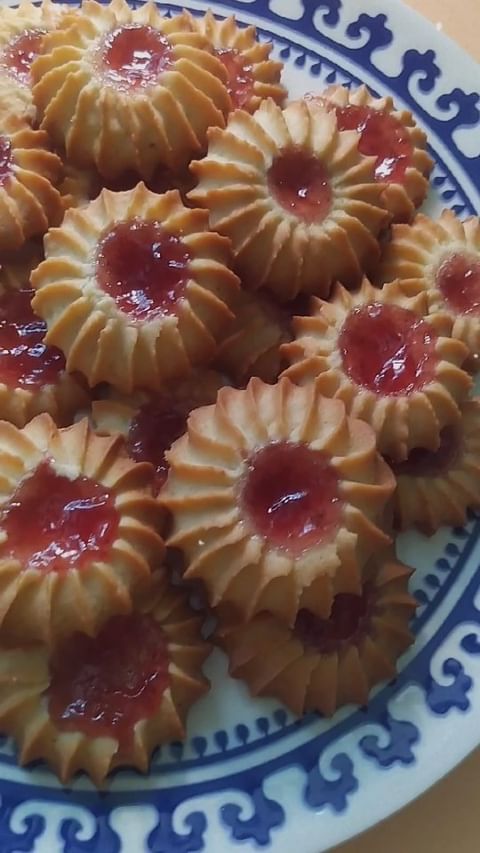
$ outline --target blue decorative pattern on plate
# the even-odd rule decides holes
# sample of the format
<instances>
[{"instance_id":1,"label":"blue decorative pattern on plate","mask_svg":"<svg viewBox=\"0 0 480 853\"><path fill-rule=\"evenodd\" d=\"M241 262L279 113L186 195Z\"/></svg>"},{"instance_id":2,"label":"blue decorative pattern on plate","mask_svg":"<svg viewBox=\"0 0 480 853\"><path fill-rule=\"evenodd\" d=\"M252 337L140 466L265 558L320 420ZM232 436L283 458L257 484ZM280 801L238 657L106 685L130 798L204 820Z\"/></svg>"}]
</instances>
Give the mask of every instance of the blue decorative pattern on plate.
<instances>
[{"instance_id":1,"label":"blue decorative pattern on plate","mask_svg":"<svg viewBox=\"0 0 480 853\"><path fill-rule=\"evenodd\" d=\"M184 853L266 849L318 853L388 815L435 781L478 743L478 725L473 714L480 701L480 619L479 518L472 514L465 528L439 531L430 541L413 533L400 538L400 557L418 568L411 585L420 603L414 625L416 644L401 660L398 679L375 690L368 710L344 708L328 721L312 715L298 721L271 700L250 700L244 686L227 678L225 657L215 651L206 668L214 687L190 714L188 741L160 750L148 778L132 772L117 772L103 793L98 793L83 776L64 789L42 764L26 771L17 767L11 742L0 740L0 850L77 853L141 853ZM233 10L240 22L257 24L261 37L272 38L276 54L286 65L284 81L293 95L334 83L364 82L379 94L392 94L399 105L411 108L427 132L436 164L427 209L435 213L447 205L462 216L480 210L480 97L470 89L479 75L474 62L398 3L373 0L234 0L209 4L219 16ZM208 3L186 2L191 11L203 11ZM162 4L171 11L185 4Z\"/></svg>"}]
</instances>

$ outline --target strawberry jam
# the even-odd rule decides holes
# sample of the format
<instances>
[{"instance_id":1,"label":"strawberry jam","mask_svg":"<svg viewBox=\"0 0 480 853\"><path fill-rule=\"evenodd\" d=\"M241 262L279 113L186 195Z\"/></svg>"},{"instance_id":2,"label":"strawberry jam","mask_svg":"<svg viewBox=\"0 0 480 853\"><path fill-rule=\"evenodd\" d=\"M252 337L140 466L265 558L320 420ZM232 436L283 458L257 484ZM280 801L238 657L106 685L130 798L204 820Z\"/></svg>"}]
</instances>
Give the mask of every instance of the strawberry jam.
<instances>
[{"instance_id":1,"label":"strawberry jam","mask_svg":"<svg viewBox=\"0 0 480 853\"><path fill-rule=\"evenodd\" d=\"M152 717L159 708L163 695L169 684L169 661L167 641L161 627L152 616L136 613L112 617L95 639L79 633L69 638L52 658L50 664L50 684L46 693L49 712L55 725L62 731L79 731L90 737L114 737L124 746L132 740L135 724L140 720Z\"/></svg>"},{"instance_id":2,"label":"strawberry jam","mask_svg":"<svg viewBox=\"0 0 480 853\"><path fill-rule=\"evenodd\" d=\"M27 287L16 291L7 292L0 296L0 381L10 387L36 388L55 383L65 366L64 356L59 350L43 343L47 325L35 315L31 307L31 301L35 292Z\"/></svg>"},{"instance_id":3,"label":"strawberry jam","mask_svg":"<svg viewBox=\"0 0 480 853\"><path fill-rule=\"evenodd\" d=\"M241 489L240 504L257 533L263 536L274 546L296 554L331 538L339 524L342 506L338 493L338 477L326 456L301 444L284 442L269 444L257 451L248 461L248 469Z\"/></svg>"},{"instance_id":4,"label":"strawberry jam","mask_svg":"<svg viewBox=\"0 0 480 853\"><path fill-rule=\"evenodd\" d=\"M4 136L0 136L0 186L4 185L12 174L12 149L10 140Z\"/></svg>"},{"instance_id":5,"label":"strawberry jam","mask_svg":"<svg viewBox=\"0 0 480 853\"><path fill-rule=\"evenodd\" d=\"M363 636L367 633L370 613L371 598L368 588L364 587L362 596L348 593L339 593L334 598L331 612L328 619L321 619L309 611L303 609L299 611L295 624L294 632L305 647L315 650L322 654L333 653L346 645L357 644Z\"/></svg>"},{"instance_id":6,"label":"strawberry jam","mask_svg":"<svg viewBox=\"0 0 480 853\"><path fill-rule=\"evenodd\" d=\"M127 437L127 450L132 459L136 461L147 461L154 465L156 472L156 488L159 490L165 481L168 473L168 464L165 458L165 453L177 438L185 432L187 419L191 408L186 401L181 403L164 396L158 396L142 406L132 420Z\"/></svg>"},{"instance_id":7,"label":"strawberry jam","mask_svg":"<svg viewBox=\"0 0 480 853\"><path fill-rule=\"evenodd\" d=\"M119 27L111 32L105 37L101 51L100 65L104 82L118 89L126 90L139 87L148 87L157 81L162 72L167 71L173 64L172 48L167 38L157 30L152 27L144 25L129 25Z\"/></svg>"},{"instance_id":8,"label":"strawberry jam","mask_svg":"<svg viewBox=\"0 0 480 853\"><path fill-rule=\"evenodd\" d=\"M2 66L7 68L11 75L24 84L28 84L30 80L30 74L31 66L34 60L39 54L41 50L42 42L45 31L41 30L27 30L11 41L7 46L2 53L0 63Z\"/></svg>"},{"instance_id":9,"label":"strawberry jam","mask_svg":"<svg viewBox=\"0 0 480 853\"><path fill-rule=\"evenodd\" d=\"M407 395L420 389L434 378L436 363L435 347L436 335L428 324L411 311L395 305L384 305L380 303L373 303L353 310L347 318L339 336L339 347L342 357L344 370L355 383L379 395Z\"/></svg>"},{"instance_id":10,"label":"strawberry jam","mask_svg":"<svg viewBox=\"0 0 480 853\"><path fill-rule=\"evenodd\" d=\"M450 308L459 314L471 314L476 315L480 314L480 259L456 253L448 257L440 266L436 274L436 284Z\"/></svg>"},{"instance_id":11,"label":"strawberry jam","mask_svg":"<svg viewBox=\"0 0 480 853\"><path fill-rule=\"evenodd\" d=\"M86 477L78 476L73 480L58 474L46 460L21 482L12 496L0 513L0 527L6 535L6 540L0 546L0 559L14 558L20 561L25 569L62 572L71 569L81 569L91 562L108 558L110 548L117 534L119 518L112 493L105 487Z\"/></svg>"},{"instance_id":12,"label":"strawberry jam","mask_svg":"<svg viewBox=\"0 0 480 853\"><path fill-rule=\"evenodd\" d=\"M96 271L97 281L104 291L113 297L119 309L133 320L147 321L159 316L174 313L178 301L182 296L189 277L188 268L190 257L181 240L164 229L160 223L140 220L117 223L102 239L97 250Z\"/></svg>"},{"instance_id":13,"label":"strawberry jam","mask_svg":"<svg viewBox=\"0 0 480 853\"><path fill-rule=\"evenodd\" d=\"M335 108L339 130L356 130L360 132L359 150L362 154L376 157L375 176L379 182L400 183L404 180L406 169L410 166L413 153L413 148L408 131L395 117L383 111L363 106L349 106Z\"/></svg>"},{"instance_id":14,"label":"strawberry jam","mask_svg":"<svg viewBox=\"0 0 480 853\"><path fill-rule=\"evenodd\" d=\"M243 108L248 101L252 93L254 81L251 65L245 64L237 50L224 48L226 49L218 49L214 52L224 66L227 72L227 80L226 87L232 101L233 108Z\"/></svg>"},{"instance_id":15,"label":"strawberry jam","mask_svg":"<svg viewBox=\"0 0 480 853\"><path fill-rule=\"evenodd\" d=\"M327 172L323 164L319 159L300 148L293 148L284 151L275 158L268 172L268 185L273 196L284 209L308 223L322 222L329 213L332 202L332 193Z\"/></svg>"},{"instance_id":16,"label":"strawberry jam","mask_svg":"<svg viewBox=\"0 0 480 853\"><path fill-rule=\"evenodd\" d=\"M415 477L433 477L442 476L455 465L460 451L460 436L456 427L448 426L440 432L440 447L435 451L431 451L424 448L414 448L405 461L397 462L386 459L396 476L405 475Z\"/></svg>"}]
</instances>

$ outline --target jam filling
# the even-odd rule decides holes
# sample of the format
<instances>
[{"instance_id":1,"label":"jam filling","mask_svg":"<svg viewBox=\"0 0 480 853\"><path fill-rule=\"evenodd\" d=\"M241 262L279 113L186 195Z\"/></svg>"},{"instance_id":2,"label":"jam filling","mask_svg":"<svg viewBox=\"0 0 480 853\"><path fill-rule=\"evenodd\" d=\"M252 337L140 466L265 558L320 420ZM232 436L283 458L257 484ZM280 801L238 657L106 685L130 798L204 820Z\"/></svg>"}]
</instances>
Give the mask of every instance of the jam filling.
<instances>
[{"instance_id":1,"label":"jam filling","mask_svg":"<svg viewBox=\"0 0 480 853\"><path fill-rule=\"evenodd\" d=\"M460 314L471 314L476 315L480 314L480 260L458 253L454 253L441 264L436 274L436 284L449 306L456 312Z\"/></svg>"},{"instance_id":2,"label":"jam filling","mask_svg":"<svg viewBox=\"0 0 480 853\"><path fill-rule=\"evenodd\" d=\"M248 461L248 469L241 488L240 503L258 534L263 536L273 545L294 554L299 553L330 538L339 526L342 508L338 492L338 477L327 456L304 445L287 442L269 444L254 453Z\"/></svg>"},{"instance_id":3,"label":"jam filling","mask_svg":"<svg viewBox=\"0 0 480 853\"><path fill-rule=\"evenodd\" d=\"M336 107L338 130L356 130L360 132L359 150L362 154L376 157L375 176L377 181L391 183L400 183L404 180L406 169L410 166L414 149L407 129L394 117L388 113L363 106L350 105L345 107Z\"/></svg>"},{"instance_id":4,"label":"jam filling","mask_svg":"<svg viewBox=\"0 0 480 853\"><path fill-rule=\"evenodd\" d=\"M151 615L135 614L112 617L95 639L79 633L69 638L52 658L50 664L50 685L46 692L49 712L54 723L63 731L79 731L90 737L112 737L117 739L121 746L131 744L135 724L140 720L152 717L159 708L163 695L169 684L169 660L167 640L161 627Z\"/></svg>"},{"instance_id":5,"label":"jam filling","mask_svg":"<svg viewBox=\"0 0 480 853\"><path fill-rule=\"evenodd\" d=\"M431 451L424 448L414 448L405 461L396 462L388 458L386 459L396 476L405 475L415 477L435 477L442 476L456 464L460 450L460 436L458 430L452 426L447 426L441 431L439 448L435 451Z\"/></svg>"},{"instance_id":6,"label":"jam filling","mask_svg":"<svg viewBox=\"0 0 480 853\"><path fill-rule=\"evenodd\" d=\"M185 432L187 419L192 407L186 402L173 401L168 396L159 396L144 404L138 411L131 422L127 438L127 450L130 456L136 461L147 461L154 465L156 474L155 484L157 493L166 480L169 466L165 458L165 453L177 438Z\"/></svg>"},{"instance_id":7,"label":"jam filling","mask_svg":"<svg viewBox=\"0 0 480 853\"><path fill-rule=\"evenodd\" d=\"M23 288L17 291L8 292L0 296L0 381L10 387L21 387L25 388L40 387L56 382L59 375L65 368L65 359L60 350L43 343L47 325L35 315L31 307L31 301L34 295L34 290Z\"/></svg>"},{"instance_id":8,"label":"jam filling","mask_svg":"<svg viewBox=\"0 0 480 853\"><path fill-rule=\"evenodd\" d=\"M13 169L12 158L12 150L11 143L8 137L0 136L0 186L4 186L5 184L12 174Z\"/></svg>"},{"instance_id":9,"label":"jam filling","mask_svg":"<svg viewBox=\"0 0 480 853\"><path fill-rule=\"evenodd\" d=\"M182 297L189 278L189 265L190 257L182 241L176 236L166 231L160 223L139 220L118 223L102 239L97 249L96 276L100 287L114 299L119 309L135 321L146 321L158 316L175 313L177 301Z\"/></svg>"},{"instance_id":10,"label":"jam filling","mask_svg":"<svg viewBox=\"0 0 480 853\"><path fill-rule=\"evenodd\" d=\"M322 654L329 654L339 650L346 645L358 644L368 631L372 604L370 591L366 584L361 595L346 593L339 593L334 598L331 613L328 619L322 619L311 612L303 609L299 611L294 628L294 633L303 645Z\"/></svg>"},{"instance_id":11,"label":"jam filling","mask_svg":"<svg viewBox=\"0 0 480 853\"><path fill-rule=\"evenodd\" d=\"M253 66L245 63L237 50L225 48L226 49L218 49L214 52L224 66L227 72L227 80L226 87L232 101L233 108L243 108L251 96L254 83L253 70Z\"/></svg>"},{"instance_id":12,"label":"jam filling","mask_svg":"<svg viewBox=\"0 0 480 853\"><path fill-rule=\"evenodd\" d=\"M111 546L116 537L119 519L112 494L109 489L84 476L79 476L72 480L57 473L45 460L27 477L22 481L0 514L0 528L6 535L6 539L0 546L0 559L9 557L20 561L25 569L60 572L72 569L81 569L91 562L107 558Z\"/></svg>"},{"instance_id":13,"label":"jam filling","mask_svg":"<svg viewBox=\"0 0 480 853\"><path fill-rule=\"evenodd\" d=\"M23 84L28 84L30 80L31 65L41 51L42 41L46 31L40 30L27 30L11 41L2 53L1 60L2 66L6 67L13 77Z\"/></svg>"},{"instance_id":14,"label":"jam filling","mask_svg":"<svg viewBox=\"0 0 480 853\"><path fill-rule=\"evenodd\" d=\"M166 37L157 30L149 26L143 25L129 25L119 27L108 34L105 38L101 49L100 62L104 82L117 88L126 89L141 87L148 87L157 81L161 73L171 68L174 62L171 45Z\"/></svg>"},{"instance_id":15,"label":"jam filling","mask_svg":"<svg viewBox=\"0 0 480 853\"><path fill-rule=\"evenodd\" d=\"M355 383L379 395L407 395L421 388L433 379L437 360L435 355L436 335L428 324L411 311L398 306L374 303L354 309L346 319L339 337L339 346L345 371Z\"/></svg>"},{"instance_id":16,"label":"jam filling","mask_svg":"<svg viewBox=\"0 0 480 853\"><path fill-rule=\"evenodd\" d=\"M308 223L321 222L327 217L332 205L332 194L328 174L323 164L319 159L300 148L293 148L284 151L275 158L268 172L267 177L269 188L273 196L284 209Z\"/></svg>"}]
</instances>

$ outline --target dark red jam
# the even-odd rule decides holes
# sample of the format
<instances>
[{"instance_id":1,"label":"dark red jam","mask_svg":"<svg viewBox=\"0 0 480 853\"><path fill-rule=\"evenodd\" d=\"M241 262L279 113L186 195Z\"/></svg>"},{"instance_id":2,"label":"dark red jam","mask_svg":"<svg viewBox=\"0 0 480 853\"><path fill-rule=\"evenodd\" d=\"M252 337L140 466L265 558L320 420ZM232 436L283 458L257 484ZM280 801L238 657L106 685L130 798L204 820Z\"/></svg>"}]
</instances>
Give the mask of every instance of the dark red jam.
<instances>
[{"instance_id":1,"label":"dark red jam","mask_svg":"<svg viewBox=\"0 0 480 853\"><path fill-rule=\"evenodd\" d=\"M0 528L6 535L6 540L0 546L0 558L10 557L19 560L26 569L61 572L71 569L81 569L91 562L107 558L111 546L117 535L119 516L114 504L114 497L109 489L84 476L79 476L72 480L58 474L46 460L20 483L8 503L0 512Z\"/></svg>"},{"instance_id":2,"label":"dark red jam","mask_svg":"<svg viewBox=\"0 0 480 853\"><path fill-rule=\"evenodd\" d=\"M62 731L79 731L90 737L113 737L126 746L132 739L135 725L139 720L151 718L158 711L164 693L169 685L169 660L167 640L161 627L151 615L135 614L112 617L95 639L77 632L65 641L50 662L50 684L46 693L49 712L55 725Z\"/></svg>"},{"instance_id":3,"label":"dark red jam","mask_svg":"<svg viewBox=\"0 0 480 853\"><path fill-rule=\"evenodd\" d=\"M4 186L5 184L12 174L13 169L12 158L12 150L11 143L8 137L0 136L0 186Z\"/></svg>"},{"instance_id":4,"label":"dark red jam","mask_svg":"<svg viewBox=\"0 0 480 853\"><path fill-rule=\"evenodd\" d=\"M414 149L407 128L391 115L385 112L367 107L350 105L345 107L335 107L339 130L358 130L361 134L359 145L359 150L362 154L376 157L375 176L378 181L394 183L400 183L404 180L406 169L410 166Z\"/></svg>"},{"instance_id":5,"label":"dark red jam","mask_svg":"<svg viewBox=\"0 0 480 853\"><path fill-rule=\"evenodd\" d=\"M433 379L437 360L435 354L436 336L429 324L410 311L398 306L374 303L354 309L347 318L339 337L339 346L345 371L355 383L379 395L406 395L418 390Z\"/></svg>"},{"instance_id":6,"label":"dark red jam","mask_svg":"<svg viewBox=\"0 0 480 853\"><path fill-rule=\"evenodd\" d=\"M189 406L187 401L174 401L169 397L159 395L143 405L132 420L127 438L127 449L130 456L136 461L147 461L154 465L156 473L156 487L158 491L164 483L168 473L168 464L165 458L165 453L177 438L185 432L188 415L193 405Z\"/></svg>"},{"instance_id":7,"label":"dark red jam","mask_svg":"<svg viewBox=\"0 0 480 853\"><path fill-rule=\"evenodd\" d=\"M439 448L435 451L431 451L424 448L416 448L411 451L407 459L401 462L396 462L388 458L386 460L394 472L396 476L405 475L415 477L436 477L444 475L455 465L460 449L460 435L457 428L448 425L441 431Z\"/></svg>"},{"instance_id":8,"label":"dark red jam","mask_svg":"<svg viewBox=\"0 0 480 853\"><path fill-rule=\"evenodd\" d=\"M16 291L6 292L0 296L0 381L10 387L37 388L54 383L65 366L64 356L59 350L43 343L47 325L34 314L30 304L35 292L27 287Z\"/></svg>"},{"instance_id":9,"label":"dark red jam","mask_svg":"<svg viewBox=\"0 0 480 853\"><path fill-rule=\"evenodd\" d=\"M299 553L330 538L339 525L343 506L338 493L338 476L325 455L302 444L284 442L270 444L260 449L249 459L248 470L241 488L240 501L241 506L257 533L263 536L274 546L292 553Z\"/></svg>"},{"instance_id":10,"label":"dark red jam","mask_svg":"<svg viewBox=\"0 0 480 853\"><path fill-rule=\"evenodd\" d=\"M125 89L150 86L157 81L162 72L167 71L174 63L171 46L167 38L157 30L149 26L143 25L128 25L119 27L111 32L105 37L101 51L100 64L104 81L116 88Z\"/></svg>"},{"instance_id":11,"label":"dark red jam","mask_svg":"<svg viewBox=\"0 0 480 853\"><path fill-rule=\"evenodd\" d=\"M41 50L42 42L45 31L41 30L27 30L10 42L1 54L0 64L8 69L9 72L19 81L24 84L28 84L30 80L30 74L31 66L34 60L39 54Z\"/></svg>"},{"instance_id":12,"label":"dark red jam","mask_svg":"<svg viewBox=\"0 0 480 853\"><path fill-rule=\"evenodd\" d=\"M175 313L177 302L183 295L189 276L189 265L190 257L182 241L176 236L166 231L160 223L140 220L117 223L102 239L97 250L96 273L97 281L104 291L113 297L119 309L135 321L148 321L158 316Z\"/></svg>"},{"instance_id":13,"label":"dark red jam","mask_svg":"<svg viewBox=\"0 0 480 853\"><path fill-rule=\"evenodd\" d=\"M469 257L459 253L454 253L443 262L436 273L436 284L450 308L459 314L469 314L476 315L480 314L480 258Z\"/></svg>"},{"instance_id":14,"label":"dark red jam","mask_svg":"<svg viewBox=\"0 0 480 853\"><path fill-rule=\"evenodd\" d=\"M268 172L268 185L273 196L284 209L308 223L322 222L329 213L332 202L332 194L328 174L321 160L301 149L292 148L278 155L274 160Z\"/></svg>"},{"instance_id":15,"label":"dark red jam","mask_svg":"<svg viewBox=\"0 0 480 853\"><path fill-rule=\"evenodd\" d=\"M334 598L331 613L328 619L322 619L311 612L303 609L299 611L295 624L294 631L298 638L306 648L314 649L322 654L333 653L346 645L357 644L367 632L370 615L371 596L366 586L361 596L348 593L339 593Z\"/></svg>"},{"instance_id":16,"label":"dark red jam","mask_svg":"<svg viewBox=\"0 0 480 853\"><path fill-rule=\"evenodd\" d=\"M227 80L226 87L232 101L233 108L243 108L251 96L254 83L253 70L251 65L245 64L241 56L237 50L225 48L226 49L217 49L215 52L227 71Z\"/></svg>"}]
</instances>

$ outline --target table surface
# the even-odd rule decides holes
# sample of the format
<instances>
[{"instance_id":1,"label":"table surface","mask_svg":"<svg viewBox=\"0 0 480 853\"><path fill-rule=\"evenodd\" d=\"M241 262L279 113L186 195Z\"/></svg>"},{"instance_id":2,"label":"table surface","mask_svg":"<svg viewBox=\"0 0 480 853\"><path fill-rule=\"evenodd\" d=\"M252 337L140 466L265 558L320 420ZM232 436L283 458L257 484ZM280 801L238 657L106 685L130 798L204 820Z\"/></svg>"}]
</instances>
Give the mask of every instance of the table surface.
<instances>
[{"instance_id":1,"label":"table surface","mask_svg":"<svg viewBox=\"0 0 480 853\"><path fill-rule=\"evenodd\" d=\"M335 853L477 853L480 849L480 810L478 806L478 796L480 773L480 748L434 787L407 807L367 832L347 843L335 848ZM480 0L404 0L409 5L429 18L480 61Z\"/></svg>"}]
</instances>

